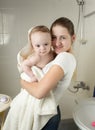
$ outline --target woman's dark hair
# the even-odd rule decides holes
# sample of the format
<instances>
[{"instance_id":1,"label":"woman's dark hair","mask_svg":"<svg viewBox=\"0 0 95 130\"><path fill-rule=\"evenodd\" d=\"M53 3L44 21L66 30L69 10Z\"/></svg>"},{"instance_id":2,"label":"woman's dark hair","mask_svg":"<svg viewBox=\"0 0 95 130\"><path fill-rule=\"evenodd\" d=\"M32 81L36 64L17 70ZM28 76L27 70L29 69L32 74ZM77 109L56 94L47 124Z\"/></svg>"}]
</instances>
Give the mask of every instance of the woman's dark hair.
<instances>
[{"instance_id":1,"label":"woman's dark hair","mask_svg":"<svg viewBox=\"0 0 95 130\"><path fill-rule=\"evenodd\" d=\"M52 24L50 28L50 31L52 35L52 31L53 27L57 25L67 28L68 31L71 36L75 34L74 30L74 26L71 20L65 17L61 17L57 19L52 23Z\"/></svg>"}]
</instances>

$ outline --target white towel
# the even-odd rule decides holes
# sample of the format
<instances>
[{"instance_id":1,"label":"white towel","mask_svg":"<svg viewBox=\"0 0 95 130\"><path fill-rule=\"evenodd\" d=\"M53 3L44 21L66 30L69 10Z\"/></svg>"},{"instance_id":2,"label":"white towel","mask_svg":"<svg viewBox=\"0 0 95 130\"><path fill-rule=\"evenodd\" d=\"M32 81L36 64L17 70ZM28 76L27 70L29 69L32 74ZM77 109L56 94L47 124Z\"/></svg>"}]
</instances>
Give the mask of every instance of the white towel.
<instances>
[{"instance_id":1,"label":"white towel","mask_svg":"<svg viewBox=\"0 0 95 130\"><path fill-rule=\"evenodd\" d=\"M14 98L11 104L11 108L10 109L4 125L3 130L38 130L42 129L45 124L47 123L50 118L56 114L57 114L57 108L54 96L52 90L45 98L41 99L38 99L29 94L25 89L22 89L20 93ZM33 67L33 73L37 76L39 80L43 77L43 75L42 71L35 67ZM28 80L24 72L21 76L23 78L25 78L25 80Z\"/></svg>"}]
</instances>

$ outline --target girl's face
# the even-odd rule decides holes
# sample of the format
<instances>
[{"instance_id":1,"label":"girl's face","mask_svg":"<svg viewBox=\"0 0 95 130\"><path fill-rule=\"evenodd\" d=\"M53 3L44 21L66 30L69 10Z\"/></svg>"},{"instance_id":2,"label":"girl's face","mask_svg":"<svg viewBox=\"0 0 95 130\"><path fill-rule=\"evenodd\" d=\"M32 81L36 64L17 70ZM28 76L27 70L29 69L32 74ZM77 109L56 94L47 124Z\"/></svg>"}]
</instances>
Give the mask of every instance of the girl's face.
<instances>
[{"instance_id":1,"label":"girl's face","mask_svg":"<svg viewBox=\"0 0 95 130\"><path fill-rule=\"evenodd\" d=\"M41 56L45 55L49 53L51 48L51 37L49 33L41 32L36 32L31 35L31 40L33 48L36 53Z\"/></svg>"},{"instance_id":2,"label":"girl's face","mask_svg":"<svg viewBox=\"0 0 95 130\"><path fill-rule=\"evenodd\" d=\"M56 54L59 54L61 52L70 52L71 50L71 46L73 42L75 39L75 35L73 36L70 35L67 29L68 28L63 27L59 25L57 25L53 27L52 30L52 45Z\"/></svg>"}]
</instances>

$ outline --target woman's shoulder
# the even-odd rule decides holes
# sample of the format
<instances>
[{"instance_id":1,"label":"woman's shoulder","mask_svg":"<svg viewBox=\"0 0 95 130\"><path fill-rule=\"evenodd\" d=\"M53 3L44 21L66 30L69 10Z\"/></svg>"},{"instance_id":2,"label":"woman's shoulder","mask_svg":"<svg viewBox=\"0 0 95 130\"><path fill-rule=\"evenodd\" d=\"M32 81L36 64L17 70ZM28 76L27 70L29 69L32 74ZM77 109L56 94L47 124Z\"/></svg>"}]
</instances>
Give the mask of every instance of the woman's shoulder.
<instances>
[{"instance_id":1,"label":"woman's shoulder","mask_svg":"<svg viewBox=\"0 0 95 130\"><path fill-rule=\"evenodd\" d=\"M62 68L62 66L66 66L71 65L76 66L76 60L73 54L71 53L66 52L62 52L55 57L57 58L55 58L53 63L56 64L60 65Z\"/></svg>"},{"instance_id":2,"label":"woman's shoulder","mask_svg":"<svg viewBox=\"0 0 95 130\"><path fill-rule=\"evenodd\" d=\"M60 55L69 56L74 56L73 53L67 52L61 52L56 56Z\"/></svg>"},{"instance_id":3,"label":"woman's shoulder","mask_svg":"<svg viewBox=\"0 0 95 130\"><path fill-rule=\"evenodd\" d=\"M66 52L62 52L58 54L55 59L75 59L75 55L74 57L73 53Z\"/></svg>"}]
</instances>

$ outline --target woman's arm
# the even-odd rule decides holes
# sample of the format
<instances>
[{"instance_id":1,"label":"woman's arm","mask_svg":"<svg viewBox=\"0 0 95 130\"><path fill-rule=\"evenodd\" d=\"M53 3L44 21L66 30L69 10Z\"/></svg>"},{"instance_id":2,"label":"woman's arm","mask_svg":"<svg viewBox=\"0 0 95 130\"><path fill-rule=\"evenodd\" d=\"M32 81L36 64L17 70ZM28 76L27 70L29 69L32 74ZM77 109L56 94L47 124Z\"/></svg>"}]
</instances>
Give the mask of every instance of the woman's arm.
<instances>
[{"instance_id":1,"label":"woman's arm","mask_svg":"<svg viewBox=\"0 0 95 130\"><path fill-rule=\"evenodd\" d=\"M38 82L29 83L23 80L21 80L21 84L23 88L27 90L31 95L39 99L40 99L46 96L50 91L51 90L55 87L57 86L58 81L62 79L64 75L63 69L59 66L57 65L53 65L50 69L40 81Z\"/></svg>"}]
</instances>

